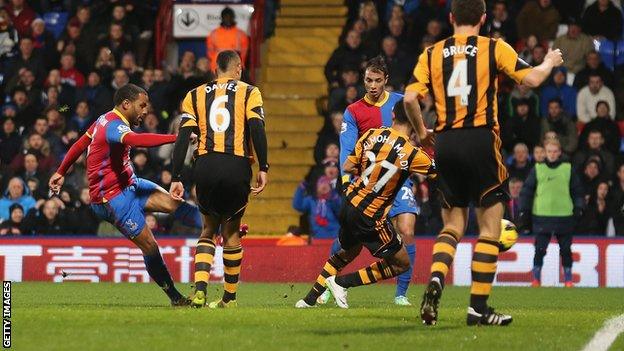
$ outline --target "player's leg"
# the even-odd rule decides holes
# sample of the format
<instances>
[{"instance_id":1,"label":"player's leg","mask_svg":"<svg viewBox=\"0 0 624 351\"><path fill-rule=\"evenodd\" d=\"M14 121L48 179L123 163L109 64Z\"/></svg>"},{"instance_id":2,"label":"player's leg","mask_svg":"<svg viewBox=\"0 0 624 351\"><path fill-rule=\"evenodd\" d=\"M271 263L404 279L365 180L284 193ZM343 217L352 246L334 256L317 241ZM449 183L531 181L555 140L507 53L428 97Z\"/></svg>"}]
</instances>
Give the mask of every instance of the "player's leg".
<instances>
[{"instance_id":1,"label":"player's leg","mask_svg":"<svg viewBox=\"0 0 624 351\"><path fill-rule=\"evenodd\" d=\"M307 308L315 306L320 296L327 290L326 283L327 279L336 275L347 265L355 259L360 253L362 248L362 244L358 243L349 244L347 249L341 249L330 257L326 262L323 267L313 286L305 297L297 302L295 306L297 308Z\"/></svg>"},{"instance_id":2,"label":"player's leg","mask_svg":"<svg viewBox=\"0 0 624 351\"><path fill-rule=\"evenodd\" d=\"M139 191L148 193L147 199L145 205L146 212L160 212L172 214L176 220L189 227L202 228L202 221L201 214L197 206L192 205L185 201L181 201L172 199L168 192L164 189L156 184L144 179L139 178L137 180L139 184Z\"/></svg>"},{"instance_id":3,"label":"player's leg","mask_svg":"<svg viewBox=\"0 0 624 351\"><path fill-rule=\"evenodd\" d=\"M329 289L326 289L326 288L323 282L323 284L320 288L319 286L319 291L323 291L316 300L317 305L318 304L324 304L328 303L331 297L331 293ZM331 257L336 254L341 250L340 240L337 237L332 243L330 250L330 254L329 257ZM324 278L323 281L324 283Z\"/></svg>"},{"instance_id":4,"label":"player's leg","mask_svg":"<svg viewBox=\"0 0 624 351\"><path fill-rule=\"evenodd\" d=\"M471 267L472 279L470 301L470 307L468 308L467 325L509 325L512 321L512 316L497 313L487 304L496 272L499 249L499 240L501 229L501 222L504 212L504 206L502 202L497 202L490 206L483 208L477 208L476 212L480 230L480 234L474 249Z\"/></svg>"},{"instance_id":5,"label":"player's leg","mask_svg":"<svg viewBox=\"0 0 624 351\"><path fill-rule=\"evenodd\" d=\"M421 304L421 317L425 325L434 325L437 323L439 302L441 297L445 282L445 278L449 271L455 255L457 245L464 233L468 217L468 209L463 207L442 208L442 218L445 225L437 237L433 248L430 280L425 290Z\"/></svg>"},{"instance_id":6,"label":"player's leg","mask_svg":"<svg viewBox=\"0 0 624 351\"><path fill-rule=\"evenodd\" d=\"M546 255L548 246L550 241L551 235L550 233L537 232L535 235L535 240L534 247L535 249L533 263L533 278L532 287L539 287L541 284L541 274L543 263L544 256Z\"/></svg>"},{"instance_id":7,"label":"player's leg","mask_svg":"<svg viewBox=\"0 0 624 351\"><path fill-rule=\"evenodd\" d=\"M224 276L224 289L222 299L211 302L209 308L226 307L237 307L236 296L238 288L243 254L239 232L241 217L237 217L229 221L222 222L221 230L221 234L223 238L223 254Z\"/></svg>"},{"instance_id":8,"label":"player's leg","mask_svg":"<svg viewBox=\"0 0 624 351\"><path fill-rule=\"evenodd\" d=\"M560 253L562 265L564 273L564 281L566 287L573 287L572 270L573 259L572 254L571 248L572 242L572 233L565 231L556 234L556 235L560 249Z\"/></svg>"},{"instance_id":9,"label":"player's leg","mask_svg":"<svg viewBox=\"0 0 624 351\"><path fill-rule=\"evenodd\" d=\"M162 257L157 243L151 231L147 226L143 224L143 227L138 235L131 238L130 240L142 251L147 272L154 281L160 286L170 299L173 306L184 306L188 305L188 299L183 296L175 287L173 280Z\"/></svg>"},{"instance_id":10,"label":"player's leg","mask_svg":"<svg viewBox=\"0 0 624 351\"><path fill-rule=\"evenodd\" d=\"M401 237L406 249L410 264L408 270L397 277L397 285L395 293L395 304L406 306L410 306L411 304L407 298L407 290L412 278L414 261L415 261L416 248L414 244L414 231L417 215L413 213L402 213L392 218L392 222Z\"/></svg>"},{"instance_id":11,"label":"player's leg","mask_svg":"<svg viewBox=\"0 0 624 351\"><path fill-rule=\"evenodd\" d=\"M191 298L192 302L192 306L198 308L203 307L206 303L207 287L210 277L210 271L214 262L215 248L215 237L220 224L220 217L208 215L203 215L203 228L197 243L194 259L194 291Z\"/></svg>"}]
</instances>

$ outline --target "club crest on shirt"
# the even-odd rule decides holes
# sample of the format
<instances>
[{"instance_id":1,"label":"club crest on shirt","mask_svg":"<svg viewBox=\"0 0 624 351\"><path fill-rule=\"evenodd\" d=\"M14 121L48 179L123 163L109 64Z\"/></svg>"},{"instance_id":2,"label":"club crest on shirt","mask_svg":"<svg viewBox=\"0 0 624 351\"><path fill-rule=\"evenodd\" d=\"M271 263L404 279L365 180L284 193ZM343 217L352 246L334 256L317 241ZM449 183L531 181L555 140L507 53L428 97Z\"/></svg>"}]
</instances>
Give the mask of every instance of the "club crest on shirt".
<instances>
[{"instance_id":1,"label":"club crest on shirt","mask_svg":"<svg viewBox=\"0 0 624 351\"><path fill-rule=\"evenodd\" d=\"M125 125L119 125L117 128L118 132L121 134L126 133L131 131L130 127L124 124Z\"/></svg>"}]
</instances>

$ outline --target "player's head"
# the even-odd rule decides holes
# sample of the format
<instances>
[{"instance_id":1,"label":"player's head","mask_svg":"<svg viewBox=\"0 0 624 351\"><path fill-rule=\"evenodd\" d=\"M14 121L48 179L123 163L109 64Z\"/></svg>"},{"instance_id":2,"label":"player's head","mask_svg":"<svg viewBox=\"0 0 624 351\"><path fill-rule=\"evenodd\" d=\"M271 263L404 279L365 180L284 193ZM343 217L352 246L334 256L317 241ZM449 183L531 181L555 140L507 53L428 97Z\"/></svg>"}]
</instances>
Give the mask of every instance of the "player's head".
<instances>
[{"instance_id":1,"label":"player's head","mask_svg":"<svg viewBox=\"0 0 624 351\"><path fill-rule=\"evenodd\" d=\"M393 125L399 125L408 127L411 130L412 127L407 116L404 105L404 101L405 100L401 99L394 105L393 110Z\"/></svg>"},{"instance_id":2,"label":"player's head","mask_svg":"<svg viewBox=\"0 0 624 351\"><path fill-rule=\"evenodd\" d=\"M242 72L242 63L241 59L239 55L236 51L232 50L224 50L219 53L217 57L217 76L220 77L225 76L239 80L240 80Z\"/></svg>"},{"instance_id":3,"label":"player's head","mask_svg":"<svg viewBox=\"0 0 624 351\"><path fill-rule=\"evenodd\" d=\"M562 153L561 146L560 142L558 138L549 138L544 141L544 146L546 153L546 159L550 162L554 162L558 160Z\"/></svg>"},{"instance_id":4,"label":"player's head","mask_svg":"<svg viewBox=\"0 0 624 351\"><path fill-rule=\"evenodd\" d=\"M133 125L139 125L148 111L148 104L149 100L147 92L142 88L133 84L127 84L120 88L116 91L113 98L115 107L118 110L127 118L129 123Z\"/></svg>"},{"instance_id":5,"label":"player's head","mask_svg":"<svg viewBox=\"0 0 624 351\"><path fill-rule=\"evenodd\" d=\"M465 26L479 27L485 23L486 15L486 6L484 0L453 0L451 7L451 12L449 15L449 20L454 27Z\"/></svg>"},{"instance_id":6,"label":"player's head","mask_svg":"<svg viewBox=\"0 0 624 351\"><path fill-rule=\"evenodd\" d=\"M364 84L368 96L374 100L377 100L382 94L388 81L388 69L382 56L377 56L368 61L365 67Z\"/></svg>"}]
</instances>

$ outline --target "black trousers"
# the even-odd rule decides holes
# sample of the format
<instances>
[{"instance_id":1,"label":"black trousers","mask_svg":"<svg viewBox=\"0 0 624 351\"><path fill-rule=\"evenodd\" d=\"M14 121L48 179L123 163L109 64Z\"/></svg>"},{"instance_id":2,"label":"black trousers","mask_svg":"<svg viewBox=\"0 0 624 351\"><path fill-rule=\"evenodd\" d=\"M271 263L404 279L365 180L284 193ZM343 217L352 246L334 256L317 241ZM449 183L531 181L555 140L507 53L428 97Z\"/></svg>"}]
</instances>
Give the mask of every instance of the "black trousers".
<instances>
[{"instance_id":1,"label":"black trousers","mask_svg":"<svg viewBox=\"0 0 624 351\"><path fill-rule=\"evenodd\" d=\"M534 266L543 267L543 259L547 252L547 248L549 244L552 235L556 236L559 245L562 264L563 268L568 268L572 267L572 262L573 262L571 249L572 239L573 237L572 232L545 232L535 234L535 247Z\"/></svg>"}]
</instances>

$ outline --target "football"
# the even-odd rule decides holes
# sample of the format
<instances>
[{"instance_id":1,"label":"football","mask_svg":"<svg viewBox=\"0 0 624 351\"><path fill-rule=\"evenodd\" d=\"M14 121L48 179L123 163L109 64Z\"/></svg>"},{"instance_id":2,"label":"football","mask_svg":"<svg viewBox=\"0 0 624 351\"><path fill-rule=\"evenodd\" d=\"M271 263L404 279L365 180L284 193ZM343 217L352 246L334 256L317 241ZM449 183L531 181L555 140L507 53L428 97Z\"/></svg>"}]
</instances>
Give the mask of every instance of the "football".
<instances>
[{"instance_id":1,"label":"football","mask_svg":"<svg viewBox=\"0 0 624 351\"><path fill-rule=\"evenodd\" d=\"M501 219L501 233L499 238L500 248L500 252L504 252L510 249L516 242L518 238L518 234L517 230L515 226L511 221L505 219Z\"/></svg>"}]
</instances>

